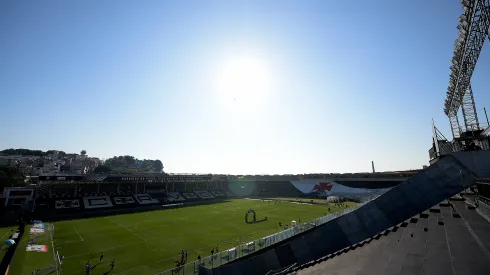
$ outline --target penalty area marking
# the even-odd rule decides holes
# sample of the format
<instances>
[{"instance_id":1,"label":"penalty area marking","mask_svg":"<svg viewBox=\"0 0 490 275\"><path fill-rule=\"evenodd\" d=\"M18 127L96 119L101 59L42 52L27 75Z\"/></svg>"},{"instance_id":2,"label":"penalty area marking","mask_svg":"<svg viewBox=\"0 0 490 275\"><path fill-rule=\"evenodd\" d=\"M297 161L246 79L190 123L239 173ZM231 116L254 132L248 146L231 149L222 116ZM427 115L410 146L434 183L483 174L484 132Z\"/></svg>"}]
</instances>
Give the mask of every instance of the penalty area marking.
<instances>
[{"instance_id":1,"label":"penalty area marking","mask_svg":"<svg viewBox=\"0 0 490 275\"><path fill-rule=\"evenodd\" d=\"M147 239L144 238L137 234L132 230L131 230L127 227L124 226L110 218L108 218L108 220L115 224L131 233L137 237L141 239L146 242L147 242Z\"/></svg>"},{"instance_id":2,"label":"penalty area marking","mask_svg":"<svg viewBox=\"0 0 490 275\"><path fill-rule=\"evenodd\" d=\"M75 227L73 227L75 231L78 235L82 242L84 241L80 234Z\"/></svg>"}]
</instances>

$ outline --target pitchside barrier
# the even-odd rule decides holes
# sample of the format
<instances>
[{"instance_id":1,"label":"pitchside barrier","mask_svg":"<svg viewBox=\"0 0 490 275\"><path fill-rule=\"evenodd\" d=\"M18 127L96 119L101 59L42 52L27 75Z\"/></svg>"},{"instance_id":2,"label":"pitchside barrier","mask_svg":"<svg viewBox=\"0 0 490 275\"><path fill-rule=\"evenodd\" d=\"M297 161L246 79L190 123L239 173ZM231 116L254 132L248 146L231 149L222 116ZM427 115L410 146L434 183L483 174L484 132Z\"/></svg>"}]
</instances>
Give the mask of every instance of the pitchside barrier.
<instances>
[{"instance_id":1,"label":"pitchside barrier","mask_svg":"<svg viewBox=\"0 0 490 275\"><path fill-rule=\"evenodd\" d=\"M158 275L171 275L176 274L183 275L187 274L191 275L198 274L199 267L212 268L220 266L251 254L262 249L272 246L278 243L328 222L356 210L381 195L387 191L383 191L370 196L357 205L319 218L314 220L299 224L277 233L241 245L203 258L199 261L194 261L182 266L178 267L155 274Z\"/></svg>"}]
</instances>

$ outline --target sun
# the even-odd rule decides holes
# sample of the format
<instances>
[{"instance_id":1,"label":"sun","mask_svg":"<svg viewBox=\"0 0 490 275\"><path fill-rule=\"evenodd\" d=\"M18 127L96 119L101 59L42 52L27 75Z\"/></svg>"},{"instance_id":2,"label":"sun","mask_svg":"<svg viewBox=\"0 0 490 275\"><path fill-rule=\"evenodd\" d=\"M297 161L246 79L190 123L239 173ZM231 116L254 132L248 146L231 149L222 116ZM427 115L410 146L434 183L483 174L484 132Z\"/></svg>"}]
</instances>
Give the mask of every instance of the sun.
<instances>
[{"instance_id":1,"label":"sun","mask_svg":"<svg viewBox=\"0 0 490 275\"><path fill-rule=\"evenodd\" d=\"M233 108L249 109L253 108L264 102L266 98L270 95L272 87L271 72L267 63L262 59L248 55L239 55L225 61L218 71L215 80L218 96L223 100L225 104L230 104Z\"/></svg>"}]
</instances>

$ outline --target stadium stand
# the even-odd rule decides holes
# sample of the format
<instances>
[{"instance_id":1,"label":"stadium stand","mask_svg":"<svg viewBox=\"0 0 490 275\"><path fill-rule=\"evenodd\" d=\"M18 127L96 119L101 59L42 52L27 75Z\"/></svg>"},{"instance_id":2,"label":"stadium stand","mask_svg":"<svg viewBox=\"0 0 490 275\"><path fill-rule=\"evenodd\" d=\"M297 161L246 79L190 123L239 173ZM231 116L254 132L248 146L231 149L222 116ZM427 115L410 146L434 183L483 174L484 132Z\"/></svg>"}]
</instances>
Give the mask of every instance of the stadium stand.
<instances>
[{"instance_id":1,"label":"stadium stand","mask_svg":"<svg viewBox=\"0 0 490 275\"><path fill-rule=\"evenodd\" d=\"M306 195L300 191L293 186L290 181L257 181L255 184L256 186L252 193L253 196L260 197L302 197Z\"/></svg>"},{"instance_id":2,"label":"stadium stand","mask_svg":"<svg viewBox=\"0 0 490 275\"><path fill-rule=\"evenodd\" d=\"M80 207L80 201L77 199L61 199L59 200L55 200L55 208L56 210L67 209L79 209Z\"/></svg>"},{"instance_id":3,"label":"stadium stand","mask_svg":"<svg viewBox=\"0 0 490 275\"><path fill-rule=\"evenodd\" d=\"M134 204L136 203L132 196L116 196L112 198L114 199L113 200L115 204L116 205L125 205Z\"/></svg>"},{"instance_id":4,"label":"stadium stand","mask_svg":"<svg viewBox=\"0 0 490 275\"><path fill-rule=\"evenodd\" d=\"M192 192L186 192L182 193L182 195L183 196L187 199L189 200L192 199L199 199L199 196Z\"/></svg>"},{"instance_id":5,"label":"stadium stand","mask_svg":"<svg viewBox=\"0 0 490 275\"><path fill-rule=\"evenodd\" d=\"M424 256L432 257L439 252L444 253L444 248L455 248L455 254L445 252L446 259L453 259L449 266L453 271L462 267L469 268L473 271L465 274L485 274L490 268L489 254L480 249L487 244L490 249L490 239L484 236L485 228L490 229L490 224L484 218L475 216L475 211L471 211L455 197L456 201L443 211L437 206L468 187L461 180L463 173L465 178L490 176L490 170L485 168L490 162L482 152L464 152L446 156L417 174L356 210L271 247L251 254L245 257L213 269L201 268L200 274L267 274L276 274L270 270L279 270L296 265L290 272L295 272L314 264L320 259L329 259L346 251L353 250L371 240L397 231L401 227L406 227L415 220L425 218L432 212L441 213L432 219L433 225L422 228L434 239L446 236L443 245L429 252L420 252L420 248L425 248L427 244L413 241L414 247L420 253L415 255L402 251L384 249L371 254L371 262L366 262L367 270L361 274L423 274ZM402 269L395 272L386 272L386 263L392 255L398 255L393 260L394 265ZM329 274L328 267L318 272L304 273L307 274ZM481 232L482 236L478 241L471 232ZM381 271L370 272L370 268L381 267ZM360 263L356 258L351 257L349 262ZM446 226L435 230L435 223ZM410 240L405 243L401 248L409 248ZM451 218L462 216L465 221ZM470 248L475 255L464 251ZM473 222L474 229L470 229ZM478 162L473 160L481 158ZM410 233L412 239L414 233ZM466 236L457 240L461 236Z\"/></svg>"},{"instance_id":6,"label":"stadium stand","mask_svg":"<svg viewBox=\"0 0 490 275\"><path fill-rule=\"evenodd\" d=\"M137 207L143 210L153 205L181 203L186 204L225 199L229 197L250 197L260 198L271 197L298 198L319 196L313 187L307 192L301 192L292 182L284 179L303 178L288 176L264 176L248 177L210 177L174 175L176 176L148 175L135 176L99 175L94 174L86 176L39 176L35 199L35 214L52 216L57 213L70 214L80 214L84 211L88 211L93 215L95 211L115 213L111 210L119 209L123 211ZM9 200L9 203L21 204L22 201ZM318 179L325 178L319 175Z\"/></svg>"},{"instance_id":7,"label":"stadium stand","mask_svg":"<svg viewBox=\"0 0 490 275\"><path fill-rule=\"evenodd\" d=\"M84 206L87 209L106 208L113 207L112 203L109 196L88 196L83 198Z\"/></svg>"},{"instance_id":8,"label":"stadium stand","mask_svg":"<svg viewBox=\"0 0 490 275\"><path fill-rule=\"evenodd\" d=\"M211 194L216 197L223 197L226 195L221 191L210 191Z\"/></svg>"},{"instance_id":9,"label":"stadium stand","mask_svg":"<svg viewBox=\"0 0 490 275\"><path fill-rule=\"evenodd\" d=\"M256 188L256 182L254 181L229 181L228 184L229 191L235 195L236 196L240 197L244 197L253 196L253 194Z\"/></svg>"},{"instance_id":10,"label":"stadium stand","mask_svg":"<svg viewBox=\"0 0 490 275\"><path fill-rule=\"evenodd\" d=\"M147 204L157 204L160 202L156 199L154 199L148 194L135 194L134 196L138 202L138 203L142 205Z\"/></svg>"},{"instance_id":11,"label":"stadium stand","mask_svg":"<svg viewBox=\"0 0 490 275\"><path fill-rule=\"evenodd\" d=\"M204 199L212 199L215 197L211 195L208 191L202 190L198 190L194 192L201 198Z\"/></svg>"},{"instance_id":12,"label":"stadium stand","mask_svg":"<svg viewBox=\"0 0 490 275\"><path fill-rule=\"evenodd\" d=\"M167 201L170 202L182 202L186 200L180 193L176 192L168 192L167 197Z\"/></svg>"}]
</instances>

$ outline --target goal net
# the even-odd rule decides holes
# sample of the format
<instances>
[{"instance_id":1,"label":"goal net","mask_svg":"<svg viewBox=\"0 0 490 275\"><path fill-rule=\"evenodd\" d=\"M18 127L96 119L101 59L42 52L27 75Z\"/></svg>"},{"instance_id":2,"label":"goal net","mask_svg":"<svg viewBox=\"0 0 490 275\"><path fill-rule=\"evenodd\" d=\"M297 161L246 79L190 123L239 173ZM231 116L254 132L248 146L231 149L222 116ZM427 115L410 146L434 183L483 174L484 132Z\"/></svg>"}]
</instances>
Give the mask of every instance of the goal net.
<instances>
[{"instance_id":1,"label":"goal net","mask_svg":"<svg viewBox=\"0 0 490 275\"><path fill-rule=\"evenodd\" d=\"M26 253L41 253L38 258L41 266L32 273L38 275L51 274L60 274L61 260L59 255L54 246L54 225L49 223L44 223L41 221L34 221L28 228L28 232L26 232L29 236L27 240Z\"/></svg>"}]
</instances>

